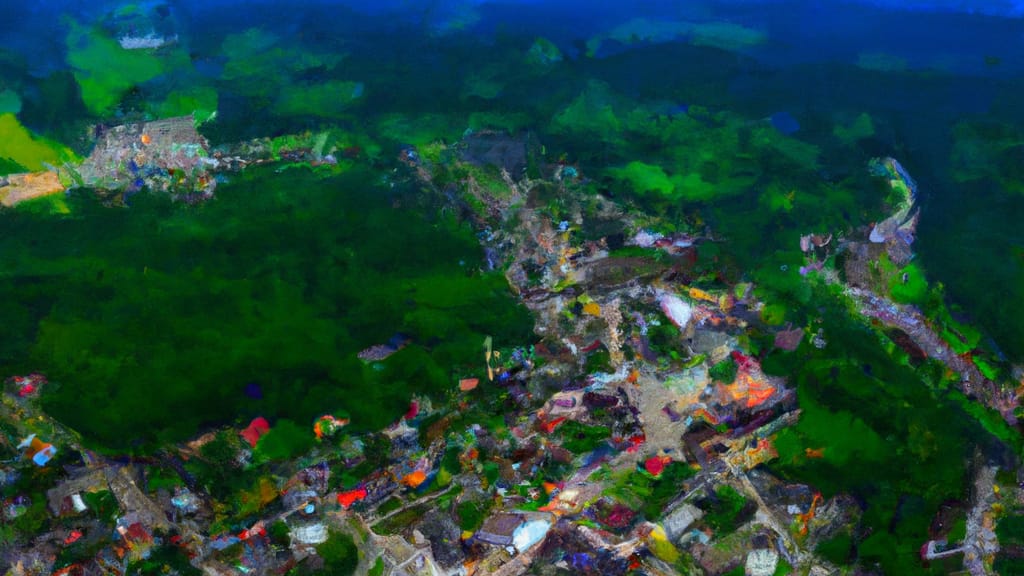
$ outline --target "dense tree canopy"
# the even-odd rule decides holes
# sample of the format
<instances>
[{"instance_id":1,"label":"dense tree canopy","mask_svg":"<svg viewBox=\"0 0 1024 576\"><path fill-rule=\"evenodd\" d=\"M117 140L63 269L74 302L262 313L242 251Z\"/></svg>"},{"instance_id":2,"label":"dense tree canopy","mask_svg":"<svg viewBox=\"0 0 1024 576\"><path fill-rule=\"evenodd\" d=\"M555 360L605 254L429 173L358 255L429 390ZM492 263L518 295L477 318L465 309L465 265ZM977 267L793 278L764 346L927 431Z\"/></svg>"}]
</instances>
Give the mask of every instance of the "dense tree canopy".
<instances>
[{"instance_id":1,"label":"dense tree canopy","mask_svg":"<svg viewBox=\"0 0 1024 576\"><path fill-rule=\"evenodd\" d=\"M397 192L385 193L361 173L325 178L305 169L273 174L268 171L247 172L235 183L219 187L217 201L191 208L152 196L137 196L127 210L110 210L84 195L72 198L74 216L59 219L19 212L7 215L8 249L1 254L4 282L0 284L0 318L9 335L0 346L0 363L6 372L41 370L55 383L43 398L46 409L99 445L120 449L189 437L206 424L247 421L253 417L288 418L303 427L319 414L347 409L356 428L383 427L406 408L411 393L437 393L455 384L455 370L480 370L480 344L486 334L511 345L530 340L532 322L527 312L513 301L503 277L480 272L480 248L469 227L447 217L431 221L421 213L391 207ZM366 364L356 358L358 350L387 342L398 332L410 338L410 345L382 363ZM244 393L252 382L259 394Z\"/></svg>"}]
</instances>

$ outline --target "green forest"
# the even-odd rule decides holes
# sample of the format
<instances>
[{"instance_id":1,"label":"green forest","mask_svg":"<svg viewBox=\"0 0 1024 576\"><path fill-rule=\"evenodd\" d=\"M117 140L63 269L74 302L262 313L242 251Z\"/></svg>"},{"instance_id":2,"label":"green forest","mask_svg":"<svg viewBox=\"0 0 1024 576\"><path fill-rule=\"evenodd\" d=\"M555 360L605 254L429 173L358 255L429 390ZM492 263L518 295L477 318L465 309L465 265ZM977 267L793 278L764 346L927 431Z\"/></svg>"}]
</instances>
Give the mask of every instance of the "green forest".
<instances>
[{"instance_id":1,"label":"green forest","mask_svg":"<svg viewBox=\"0 0 1024 576\"><path fill-rule=\"evenodd\" d=\"M356 429L379 429L404 411L412 393L441 394L463 377L484 375L482 343L486 335L510 345L531 341L532 319L511 295L503 275L481 272L481 250L471 228L447 216L431 216L391 206L403 192L378 186L370 173L361 170L325 178L305 168L276 173L269 169L252 171L218 190L218 200L198 206L181 205L151 194L133 198L130 209L105 207L86 190L69 197L73 216L58 219L24 210L4 215L8 249L1 252L0 319L8 336L0 344L0 364L8 374L44 365L55 386L44 398L44 409L100 448L140 451L192 437L205 426L247 421L256 415L307 422L324 413L349 413ZM412 342L384 363L364 363L355 354L368 346L387 343L396 333L410 337ZM262 399L243 393L250 382L258 384Z\"/></svg>"}]
</instances>

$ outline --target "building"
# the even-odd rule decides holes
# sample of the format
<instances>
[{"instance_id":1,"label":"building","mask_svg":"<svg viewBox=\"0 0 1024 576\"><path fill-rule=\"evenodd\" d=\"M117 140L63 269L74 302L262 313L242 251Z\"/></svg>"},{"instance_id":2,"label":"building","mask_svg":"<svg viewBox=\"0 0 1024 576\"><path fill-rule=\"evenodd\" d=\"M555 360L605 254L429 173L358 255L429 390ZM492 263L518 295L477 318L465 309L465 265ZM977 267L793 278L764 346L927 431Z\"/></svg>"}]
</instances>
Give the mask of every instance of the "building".
<instances>
[{"instance_id":1,"label":"building","mask_svg":"<svg viewBox=\"0 0 1024 576\"><path fill-rule=\"evenodd\" d=\"M51 444L43 441L36 436L36 434L32 434L19 444L17 448L23 451L24 456L31 459L37 466L44 467L57 454L57 449Z\"/></svg>"},{"instance_id":2,"label":"building","mask_svg":"<svg viewBox=\"0 0 1024 576\"><path fill-rule=\"evenodd\" d=\"M490 544L498 546L512 546L516 530L526 522L525 516L521 514L511 513L499 513L487 518L480 529L474 536L477 540Z\"/></svg>"},{"instance_id":3,"label":"building","mask_svg":"<svg viewBox=\"0 0 1024 576\"><path fill-rule=\"evenodd\" d=\"M770 549L756 549L749 552L746 559L745 568L745 572L746 576L773 576L777 567L779 558L778 553Z\"/></svg>"},{"instance_id":4,"label":"building","mask_svg":"<svg viewBox=\"0 0 1024 576\"><path fill-rule=\"evenodd\" d=\"M664 528L668 537L671 542L678 542L681 537L685 535L687 529L695 522L703 517L703 511L695 506L685 503L666 515L662 522Z\"/></svg>"}]
</instances>

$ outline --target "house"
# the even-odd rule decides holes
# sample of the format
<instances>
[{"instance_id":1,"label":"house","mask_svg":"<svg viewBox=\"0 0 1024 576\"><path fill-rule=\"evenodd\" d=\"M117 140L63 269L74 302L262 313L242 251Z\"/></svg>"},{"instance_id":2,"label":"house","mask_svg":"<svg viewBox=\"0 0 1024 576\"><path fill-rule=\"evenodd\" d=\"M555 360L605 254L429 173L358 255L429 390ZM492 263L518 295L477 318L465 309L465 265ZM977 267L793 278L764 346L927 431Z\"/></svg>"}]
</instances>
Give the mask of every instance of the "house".
<instances>
[{"instance_id":1,"label":"house","mask_svg":"<svg viewBox=\"0 0 1024 576\"><path fill-rule=\"evenodd\" d=\"M47 384L47 379L43 375L36 373L25 376L14 376L4 381L9 384L13 384L17 391L17 396L21 398L36 394L43 385ZM59 190L43 191L41 195L52 193L59 191L64 191L62 185ZM51 172L41 173L51 175L54 180L57 175ZM13 198L9 194L6 199L9 200ZM29 198L18 198L17 201L20 201ZM23 175L29 177L34 175ZM9 180L15 176L8 177ZM3 205L12 205L5 203Z\"/></svg>"},{"instance_id":2,"label":"house","mask_svg":"<svg viewBox=\"0 0 1024 576\"><path fill-rule=\"evenodd\" d=\"M663 519L662 523L668 537L671 542L677 542L686 532L686 531L693 523L702 518L703 514L702 510L690 504L684 504L671 512Z\"/></svg>"},{"instance_id":3,"label":"house","mask_svg":"<svg viewBox=\"0 0 1024 576\"><path fill-rule=\"evenodd\" d=\"M17 447L19 450L23 450L25 457L32 459L37 466L43 467L56 455L57 449L51 444L42 441L34 434L32 434L22 441Z\"/></svg>"},{"instance_id":4,"label":"house","mask_svg":"<svg viewBox=\"0 0 1024 576\"><path fill-rule=\"evenodd\" d=\"M362 488L342 492L337 495L337 501L343 508L348 509L357 502L365 499L368 494L366 489Z\"/></svg>"},{"instance_id":5,"label":"house","mask_svg":"<svg viewBox=\"0 0 1024 576\"><path fill-rule=\"evenodd\" d=\"M241 431L240 434L252 447L255 447L259 439L268 432L269 432L270 428L268 421L262 417L257 417L252 420L248 427Z\"/></svg>"},{"instance_id":6,"label":"house","mask_svg":"<svg viewBox=\"0 0 1024 576\"><path fill-rule=\"evenodd\" d=\"M512 544L518 553L522 553L531 548L545 538L551 526L550 521L543 519L532 519L517 527L513 533Z\"/></svg>"},{"instance_id":7,"label":"house","mask_svg":"<svg viewBox=\"0 0 1024 576\"><path fill-rule=\"evenodd\" d=\"M779 558L778 553L771 549L756 549L749 552L746 559L745 568L745 572L746 576L772 576L775 572L777 568Z\"/></svg>"},{"instance_id":8,"label":"house","mask_svg":"<svg viewBox=\"0 0 1024 576\"><path fill-rule=\"evenodd\" d=\"M57 453L57 449L51 444L44 444L39 450L39 451L32 455L32 461L36 463L37 466L45 466Z\"/></svg>"},{"instance_id":9,"label":"house","mask_svg":"<svg viewBox=\"0 0 1024 576\"><path fill-rule=\"evenodd\" d=\"M379 471L372 474L365 482L363 486L366 492L364 498L366 506L373 506L383 501L399 488L399 485L393 476L387 471Z\"/></svg>"},{"instance_id":10,"label":"house","mask_svg":"<svg viewBox=\"0 0 1024 576\"><path fill-rule=\"evenodd\" d=\"M315 545L325 543L328 539L328 528L322 523L314 523L312 524L299 525L291 528L290 536L291 536L293 545Z\"/></svg>"},{"instance_id":11,"label":"house","mask_svg":"<svg viewBox=\"0 0 1024 576\"><path fill-rule=\"evenodd\" d=\"M419 448L419 433L418 429L411 427L407 424L405 419L404 419L382 431L383 433L390 440L392 447L392 454L417 451Z\"/></svg>"},{"instance_id":12,"label":"house","mask_svg":"<svg viewBox=\"0 0 1024 576\"><path fill-rule=\"evenodd\" d=\"M140 560L148 557L154 545L154 538L147 528L141 522L133 522L129 523L124 518L118 523L117 532L121 537L128 548L131 557L135 560Z\"/></svg>"},{"instance_id":13,"label":"house","mask_svg":"<svg viewBox=\"0 0 1024 576\"><path fill-rule=\"evenodd\" d=\"M540 510L547 512L551 512L557 515L577 513L581 510L583 503L580 499L580 491L577 489L560 490L551 500L548 505L544 506Z\"/></svg>"},{"instance_id":14,"label":"house","mask_svg":"<svg viewBox=\"0 0 1024 576\"><path fill-rule=\"evenodd\" d=\"M200 503L198 497L186 488L177 488L174 495L171 499L172 506L178 511L183 514L192 514L198 511Z\"/></svg>"},{"instance_id":15,"label":"house","mask_svg":"<svg viewBox=\"0 0 1024 576\"><path fill-rule=\"evenodd\" d=\"M75 494L64 496L60 503L59 510L59 516L66 516L79 514L87 510L87 506L84 501L80 493L75 493Z\"/></svg>"},{"instance_id":16,"label":"house","mask_svg":"<svg viewBox=\"0 0 1024 576\"><path fill-rule=\"evenodd\" d=\"M516 531L519 527L526 523L526 519L522 514L510 513L500 513L487 518L479 531L475 534L475 538L480 541L497 546L509 546L513 544Z\"/></svg>"},{"instance_id":17,"label":"house","mask_svg":"<svg viewBox=\"0 0 1024 576\"><path fill-rule=\"evenodd\" d=\"M459 565L447 570L438 565L432 553L429 544L422 541L422 534L419 546L410 543L400 536L386 536L377 538L376 542L381 550L384 567L384 574L391 576L453 576L465 574L463 567Z\"/></svg>"}]
</instances>

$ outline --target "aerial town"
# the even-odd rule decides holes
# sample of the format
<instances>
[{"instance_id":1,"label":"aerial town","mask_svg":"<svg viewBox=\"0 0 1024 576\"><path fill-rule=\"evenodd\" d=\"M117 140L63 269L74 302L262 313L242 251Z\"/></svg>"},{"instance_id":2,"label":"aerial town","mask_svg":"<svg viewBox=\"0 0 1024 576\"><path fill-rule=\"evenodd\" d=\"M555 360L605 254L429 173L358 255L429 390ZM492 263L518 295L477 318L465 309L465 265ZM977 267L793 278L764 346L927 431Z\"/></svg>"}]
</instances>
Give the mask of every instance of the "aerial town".
<instances>
[{"instance_id":1,"label":"aerial town","mask_svg":"<svg viewBox=\"0 0 1024 576\"><path fill-rule=\"evenodd\" d=\"M441 199L440 174L464 171L449 202L473 222L487 258L480 266L499 267L535 320L535 340L519 342L480 341L477 369L455 378L443 397L411 396L406 413L382 431L349 433L349 419L327 412L304 428L257 417L237 427L218 428L150 456L101 455L84 447L76 433L44 414L36 399L50 384L42 373L11 375L5 379L3 401L4 538L23 543L5 552L6 574L117 575L141 573L265 574L346 573L381 575L566 574L838 574L849 553L850 531L863 512L856 499L785 480L764 465L780 458L779 433L803 418L792 381L766 371L759 357L828 346L825 330L773 323L752 282L724 283L697 256L698 245L719 242L712 231L662 234L611 199L585 195L577 167L554 162L535 179L525 175L532 152L528 138L483 130L427 152L408 147L398 151L394 177ZM800 281L837 293L909 357L940 361L962 390L1012 419L1017 401L946 344L919 312L891 301L876 270L907 265L917 221L914 182L897 160L877 159L864 170L896 192L889 216L870 230L844 237L833 231L811 231L800 237ZM139 188L132 174L144 174L146 187L177 193L181 201L200 202L213 196L217 172L247 170L263 163L337 168L337 153L315 134L211 150L188 117L113 128L67 182L92 188L109 203L124 204ZM919 545L922 562L988 566L1000 549L993 523L998 511L1015 505L1024 494L994 463L978 460L969 508ZM409 339L398 335L357 355L365 365L385 364ZM804 449L799 458L823 459L833 446ZM604 235L588 232L612 221L621 231ZM11 183L8 198L32 197ZM306 436L296 451L285 435ZM840 277L835 255L846 255Z\"/></svg>"},{"instance_id":2,"label":"aerial town","mask_svg":"<svg viewBox=\"0 0 1024 576\"><path fill-rule=\"evenodd\" d=\"M0 576L675 576L1009 576L1024 573L1024 326L1020 306L1024 293L1024 141L1019 22L954 1L932 14L924 2L806 2L344 1L40 0L0 5Z\"/></svg>"}]
</instances>

